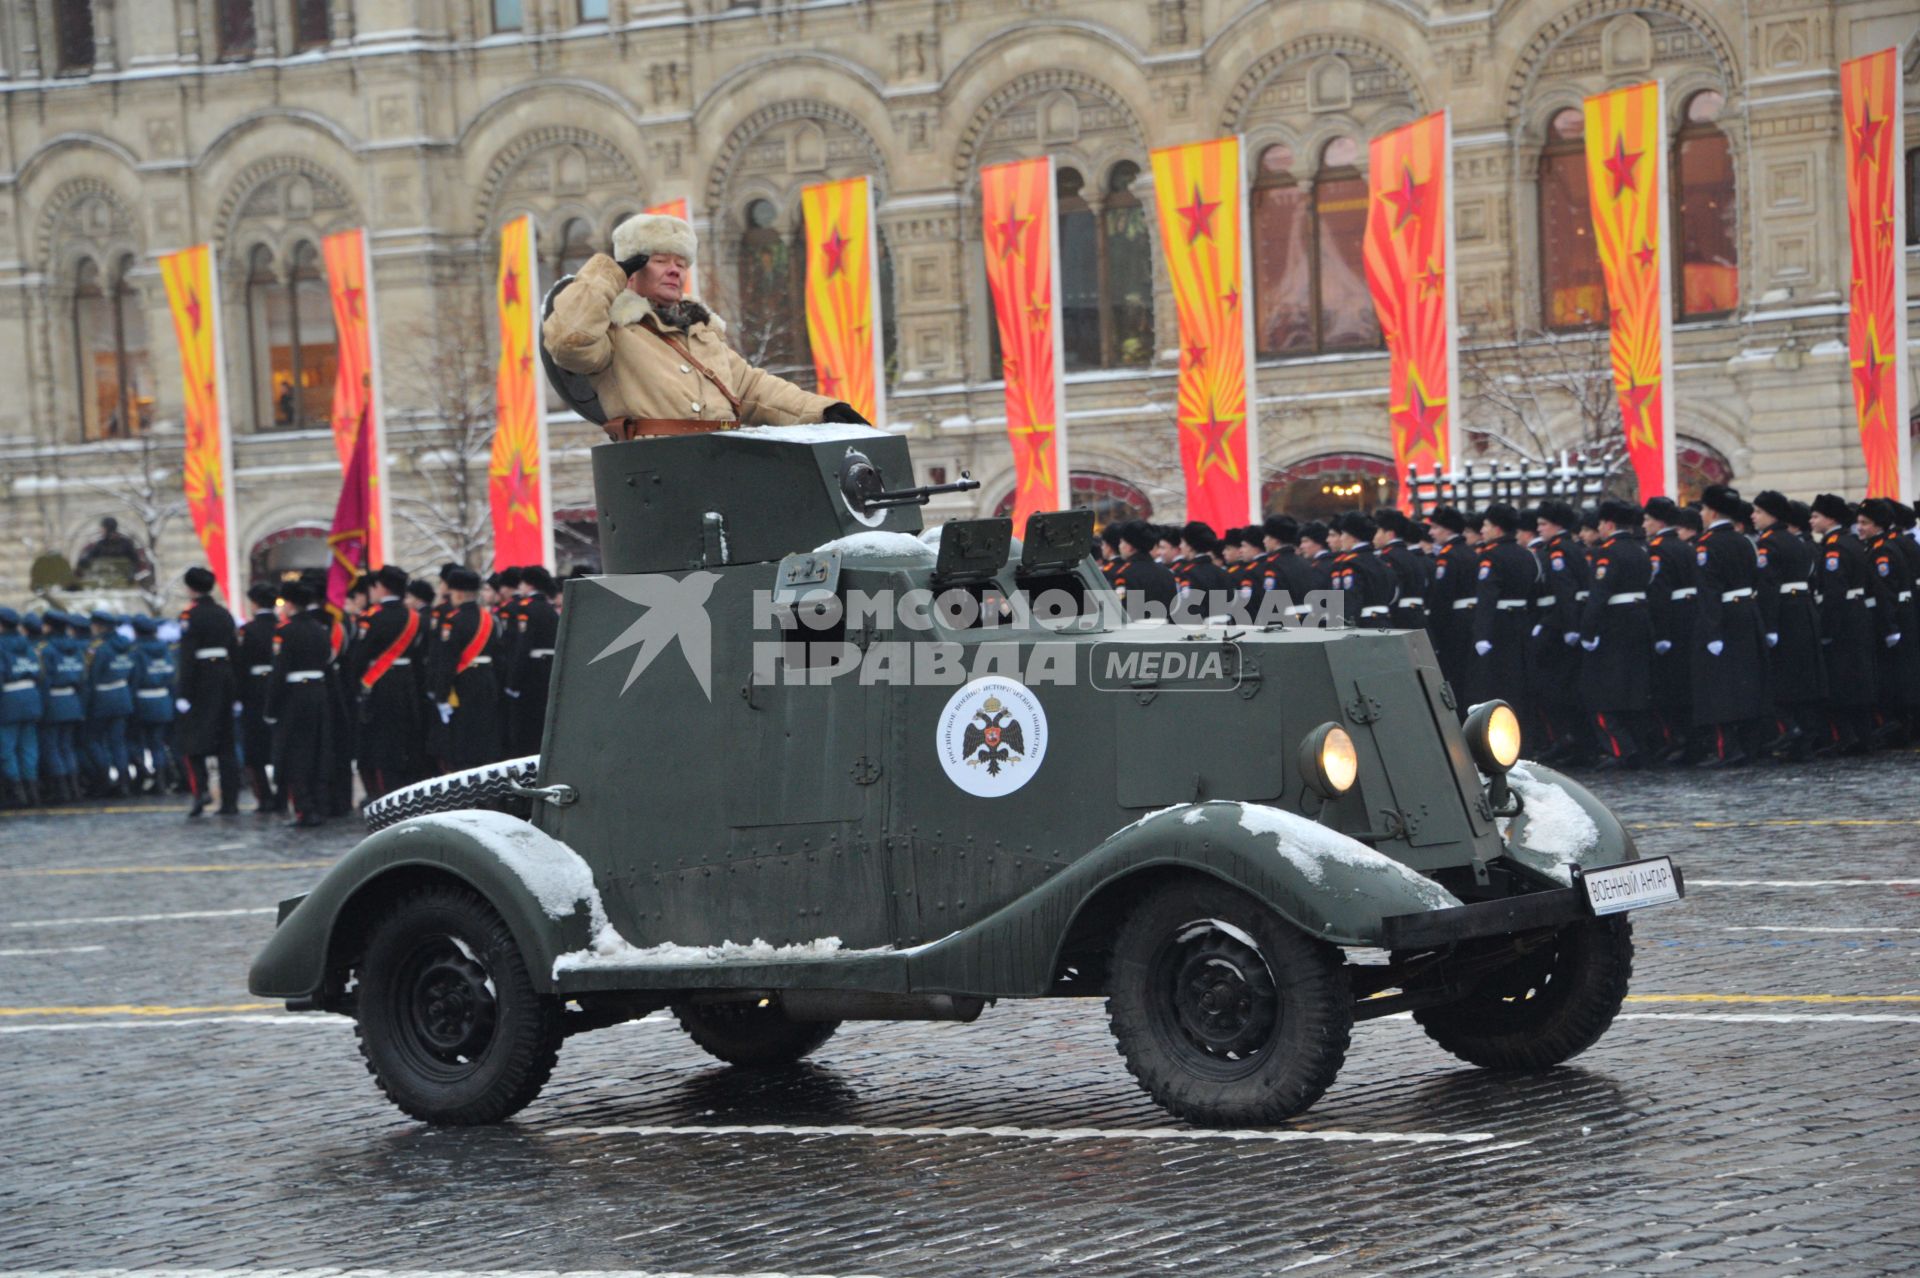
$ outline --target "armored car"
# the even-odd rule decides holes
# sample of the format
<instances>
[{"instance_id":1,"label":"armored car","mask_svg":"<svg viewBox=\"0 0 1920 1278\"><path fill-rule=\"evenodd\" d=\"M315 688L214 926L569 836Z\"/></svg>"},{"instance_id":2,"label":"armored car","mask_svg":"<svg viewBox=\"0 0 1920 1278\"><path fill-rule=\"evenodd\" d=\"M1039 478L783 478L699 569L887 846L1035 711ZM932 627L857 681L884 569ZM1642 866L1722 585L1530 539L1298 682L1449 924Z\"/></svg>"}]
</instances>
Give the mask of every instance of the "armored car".
<instances>
[{"instance_id":1,"label":"armored car","mask_svg":"<svg viewBox=\"0 0 1920 1278\"><path fill-rule=\"evenodd\" d=\"M541 754L389 795L368 810L377 830L293 901L251 971L250 987L295 1009L355 1017L370 1071L401 1110L435 1124L497 1122L536 1098L566 1037L668 1009L700 1047L736 1067L776 1067L820 1050L846 1020L974 1021L999 999L1103 999L1121 1054L1145 1091L1176 1116L1206 1124L1268 1124L1305 1111L1334 1081L1356 1020L1407 1011L1441 1048L1490 1069L1539 1069L1561 1063L1599 1040L1626 996L1633 958L1629 909L1678 897L1681 873L1665 858L1641 859L1627 830L1583 787L1521 757L1520 725L1506 705L1458 706L1423 632L1345 630L1308 618L1131 617L1091 560L1088 511L1036 515L1016 540L1006 519L959 520L925 531L906 440L865 426L769 428L605 444L592 452L606 574L567 583Z\"/></svg>"}]
</instances>

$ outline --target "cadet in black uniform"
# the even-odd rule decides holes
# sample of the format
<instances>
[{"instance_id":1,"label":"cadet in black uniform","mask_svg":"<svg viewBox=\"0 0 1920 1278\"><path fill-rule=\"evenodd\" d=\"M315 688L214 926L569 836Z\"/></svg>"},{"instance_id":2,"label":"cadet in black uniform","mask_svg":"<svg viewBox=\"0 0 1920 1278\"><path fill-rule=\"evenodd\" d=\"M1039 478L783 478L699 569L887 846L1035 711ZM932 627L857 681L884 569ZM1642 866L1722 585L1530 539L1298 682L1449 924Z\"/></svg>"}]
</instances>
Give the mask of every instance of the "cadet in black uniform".
<instances>
[{"instance_id":1,"label":"cadet in black uniform","mask_svg":"<svg viewBox=\"0 0 1920 1278\"><path fill-rule=\"evenodd\" d=\"M1666 763L1688 761L1692 753L1691 639L1694 626L1697 590L1693 552L1680 535L1678 524L1683 512L1670 498L1662 496L1646 502L1643 523L1652 574L1648 591L1654 643L1651 664L1651 701L1655 728L1659 733Z\"/></svg>"},{"instance_id":2,"label":"cadet in black uniform","mask_svg":"<svg viewBox=\"0 0 1920 1278\"><path fill-rule=\"evenodd\" d=\"M394 565L383 566L374 577L372 606L361 614L359 632L348 653L344 676L355 702L357 727L357 768L369 801L417 779L412 771L420 754L418 709L421 699L412 653L422 627L422 614L408 607L404 599L409 583L406 572Z\"/></svg>"},{"instance_id":3,"label":"cadet in black uniform","mask_svg":"<svg viewBox=\"0 0 1920 1278\"><path fill-rule=\"evenodd\" d=\"M500 699L494 663L496 650L494 615L476 602L481 583L476 572L459 567L446 575L454 612L439 629L429 665L429 691L447 733L447 767L458 771L501 759Z\"/></svg>"},{"instance_id":4,"label":"cadet in black uniform","mask_svg":"<svg viewBox=\"0 0 1920 1278\"><path fill-rule=\"evenodd\" d=\"M1842 497L1831 493L1817 496L1811 506L1808 524L1818 539L1814 580L1829 687L1826 740L1813 752L1817 755L1862 753L1869 748L1870 716L1877 699L1874 616L1867 606L1871 571L1865 551L1851 530L1855 512Z\"/></svg>"},{"instance_id":5,"label":"cadet in black uniform","mask_svg":"<svg viewBox=\"0 0 1920 1278\"><path fill-rule=\"evenodd\" d=\"M273 731L275 775L295 815L291 827L308 828L321 824L330 805L328 772L334 716L327 685L333 654L327 615L313 608L316 593L304 581L288 582L282 589L281 621L274 634L275 651L266 714Z\"/></svg>"},{"instance_id":6,"label":"cadet in black uniform","mask_svg":"<svg viewBox=\"0 0 1920 1278\"><path fill-rule=\"evenodd\" d=\"M1331 534L1327 524L1317 521L1310 521L1300 525L1298 532L1299 553L1311 575L1314 590L1333 590L1334 555L1329 540Z\"/></svg>"},{"instance_id":7,"label":"cadet in black uniform","mask_svg":"<svg viewBox=\"0 0 1920 1278\"><path fill-rule=\"evenodd\" d=\"M1309 616L1308 594L1316 590L1325 590L1329 585L1317 579L1315 572L1300 552L1301 527L1289 515L1275 515L1267 518L1262 527L1263 541L1271 548L1256 565L1259 572L1255 601L1256 608L1262 607L1267 596L1283 591L1287 599L1282 616L1297 619Z\"/></svg>"},{"instance_id":8,"label":"cadet in black uniform","mask_svg":"<svg viewBox=\"0 0 1920 1278\"><path fill-rule=\"evenodd\" d=\"M235 750L233 707L239 692L233 665L239 638L231 613L211 597L217 583L214 573L202 566L188 569L182 580L194 598L180 617L181 634L177 667L175 747L186 769L193 802L187 815L198 818L208 806L211 790L206 758L212 754L218 761L220 816L238 813L239 771Z\"/></svg>"},{"instance_id":9,"label":"cadet in black uniform","mask_svg":"<svg viewBox=\"0 0 1920 1278\"><path fill-rule=\"evenodd\" d=\"M557 640L558 614L551 599L558 589L551 575L542 565L522 569L523 596L517 611L515 652L508 670L507 694L518 711L516 733L508 742L509 757L536 754L540 749Z\"/></svg>"},{"instance_id":10,"label":"cadet in black uniform","mask_svg":"<svg viewBox=\"0 0 1920 1278\"><path fill-rule=\"evenodd\" d=\"M1913 716L1920 703L1920 625L1914 617L1914 579L1905 554L1899 549L1895 503L1885 498L1871 498L1861 503L1856 513L1856 529L1867 552L1870 570L1870 598L1874 600L1880 646L1876 651L1876 669L1879 694L1873 743L1882 747L1905 746L1911 738Z\"/></svg>"},{"instance_id":11,"label":"cadet in black uniform","mask_svg":"<svg viewBox=\"0 0 1920 1278\"><path fill-rule=\"evenodd\" d=\"M1144 521L1132 520L1123 525L1119 534L1123 560L1113 579L1114 587L1132 616L1146 615L1140 610L1146 605L1162 610L1162 615L1172 608L1178 589L1173 574L1152 558L1152 551L1159 538L1158 531Z\"/></svg>"},{"instance_id":12,"label":"cadet in black uniform","mask_svg":"<svg viewBox=\"0 0 1920 1278\"><path fill-rule=\"evenodd\" d=\"M250 587L248 596L255 613L238 630L238 655L236 669L240 690L241 711L239 736L240 756L248 786L256 801L255 813L284 812L285 794L277 790L271 773L272 751L272 729L266 722L266 707L271 686L274 635L278 622L274 609L279 594L272 584L261 582Z\"/></svg>"},{"instance_id":13,"label":"cadet in black uniform","mask_svg":"<svg viewBox=\"0 0 1920 1278\"><path fill-rule=\"evenodd\" d=\"M1474 633L1472 613L1476 594L1476 558L1464 535L1468 521L1463 513L1450 505L1434 510L1431 522L1443 531L1436 543L1432 577L1426 595L1430 634L1444 678L1455 691L1463 715L1466 709L1465 695L1472 663Z\"/></svg>"},{"instance_id":14,"label":"cadet in black uniform","mask_svg":"<svg viewBox=\"0 0 1920 1278\"><path fill-rule=\"evenodd\" d=\"M1468 702L1473 705L1498 698L1507 701L1526 722L1526 646L1531 625L1528 615L1538 583L1539 567L1532 553L1516 544L1519 514L1509 503L1492 503L1482 515L1482 538L1476 557L1476 602L1473 613L1473 663L1468 682Z\"/></svg>"},{"instance_id":15,"label":"cadet in black uniform","mask_svg":"<svg viewBox=\"0 0 1920 1278\"><path fill-rule=\"evenodd\" d=\"M1589 598L1590 584L1585 549L1573 534L1579 518L1565 501L1551 500L1541 502L1535 518L1540 539L1534 548L1543 573L1533 612L1533 703L1548 745L1540 756L1544 762L1586 763L1593 754L1587 730L1588 713L1580 695L1581 655L1581 608Z\"/></svg>"},{"instance_id":16,"label":"cadet in black uniform","mask_svg":"<svg viewBox=\"0 0 1920 1278\"><path fill-rule=\"evenodd\" d=\"M437 775L441 768L428 755L428 725L439 726L439 718L427 693L427 676L431 647L438 635L433 619L437 598L433 584L425 579L415 579L409 583L404 602L420 619L418 631L409 651L414 678L413 737L415 753L406 772L415 779Z\"/></svg>"},{"instance_id":17,"label":"cadet in black uniform","mask_svg":"<svg viewBox=\"0 0 1920 1278\"><path fill-rule=\"evenodd\" d=\"M1646 594L1651 575L1650 559L1639 537L1642 510L1619 500L1605 500L1595 512L1596 541L1591 551L1588 596L1581 608L1582 691L1601 750L1598 766L1605 768L1636 768L1642 765L1643 720L1650 703L1649 657L1653 641Z\"/></svg>"},{"instance_id":18,"label":"cadet in black uniform","mask_svg":"<svg viewBox=\"0 0 1920 1278\"><path fill-rule=\"evenodd\" d=\"M1178 602L1181 618L1191 624L1201 623L1212 616L1225 614L1234 597L1233 583L1214 557L1219 548L1219 540L1211 526L1202 521L1191 521L1180 530L1180 547L1187 566Z\"/></svg>"},{"instance_id":19,"label":"cadet in black uniform","mask_svg":"<svg viewBox=\"0 0 1920 1278\"><path fill-rule=\"evenodd\" d=\"M1756 550L1732 522L1749 518L1752 510L1733 488L1710 484L1700 498L1712 519L1693 545L1698 584L1698 615L1692 650L1695 725L1699 732L1703 767L1724 767L1747 763L1759 743L1748 740L1769 710L1766 676L1766 651L1754 594L1758 574Z\"/></svg>"},{"instance_id":20,"label":"cadet in black uniform","mask_svg":"<svg viewBox=\"0 0 1920 1278\"><path fill-rule=\"evenodd\" d=\"M1392 624L1391 613L1397 590L1394 572L1380 557L1373 543L1378 528L1371 519L1358 512L1348 512L1335 520L1329 535L1336 553L1333 571L1333 585L1345 593L1347 625L1384 630Z\"/></svg>"},{"instance_id":21,"label":"cadet in black uniform","mask_svg":"<svg viewBox=\"0 0 1920 1278\"><path fill-rule=\"evenodd\" d=\"M1397 509L1389 507L1375 511L1374 521L1376 528L1372 541L1379 558L1393 574L1396 592L1390 605L1389 624L1394 628L1425 629L1428 621L1428 570L1408 543L1419 540L1419 533L1406 515Z\"/></svg>"},{"instance_id":22,"label":"cadet in black uniform","mask_svg":"<svg viewBox=\"0 0 1920 1278\"><path fill-rule=\"evenodd\" d=\"M1812 546L1793 529L1793 505L1781 492L1769 490L1756 495L1752 519L1756 528L1756 599L1768 656L1768 673L1775 718L1775 733L1765 750L1794 759L1804 758L1817 742L1825 723L1824 703L1827 695L1824 660L1811 584L1815 554Z\"/></svg>"}]
</instances>

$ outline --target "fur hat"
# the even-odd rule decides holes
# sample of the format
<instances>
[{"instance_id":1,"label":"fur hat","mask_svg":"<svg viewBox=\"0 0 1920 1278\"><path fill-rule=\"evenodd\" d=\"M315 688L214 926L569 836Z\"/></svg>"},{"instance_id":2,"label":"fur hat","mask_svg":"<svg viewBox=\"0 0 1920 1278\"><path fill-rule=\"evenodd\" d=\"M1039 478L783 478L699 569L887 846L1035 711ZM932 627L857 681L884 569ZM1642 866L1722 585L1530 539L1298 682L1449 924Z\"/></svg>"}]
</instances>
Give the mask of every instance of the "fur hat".
<instances>
[{"instance_id":1,"label":"fur hat","mask_svg":"<svg viewBox=\"0 0 1920 1278\"><path fill-rule=\"evenodd\" d=\"M1785 521L1791 528L1805 530L1810 528L1811 507L1805 502L1795 500L1788 503L1788 513L1784 517Z\"/></svg>"},{"instance_id":2,"label":"fur hat","mask_svg":"<svg viewBox=\"0 0 1920 1278\"><path fill-rule=\"evenodd\" d=\"M445 583L451 591L476 592L481 588L481 580L477 572L469 568L455 567L444 575Z\"/></svg>"},{"instance_id":3,"label":"fur hat","mask_svg":"<svg viewBox=\"0 0 1920 1278\"><path fill-rule=\"evenodd\" d=\"M426 579L416 579L408 583L406 590L407 595L429 606L433 605L436 599L435 592L431 584Z\"/></svg>"},{"instance_id":4,"label":"fur hat","mask_svg":"<svg viewBox=\"0 0 1920 1278\"><path fill-rule=\"evenodd\" d=\"M533 565L522 568L522 582L543 595L552 595L558 587L551 574L543 565Z\"/></svg>"},{"instance_id":5,"label":"fur hat","mask_svg":"<svg viewBox=\"0 0 1920 1278\"><path fill-rule=\"evenodd\" d=\"M1293 517L1283 514L1274 514L1266 517L1261 526L1261 532L1264 537L1270 537L1283 544L1297 544L1300 533L1300 526Z\"/></svg>"},{"instance_id":6,"label":"fur hat","mask_svg":"<svg viewBox=\"0 0 1920 1278\"><path fill-rule=\"evenodd\" d=\"M1824 493L1817 496L1811 504L1811 512L1821 514L1837 523L1844 524L1852 522L1854 511L1842 496L1830 493Z\"/></svg>"},{"instance_id":7,"label":"fur hat","mask_svg":"<svg viewBox=\"0 0 1920 1278\"><path fill-rule=\"evenodd\" d=\"M1326 546L1329 533L1328 525L1320 521L1315 520L1299 525L1297 532L1297 539L1302 542L1310 540L1321 546Z\"/></svg>"},{"instance_id":8,"label":"fur hat","mask_svg":"<svg viewBox=\"0 0 1920 1278\"><path fill-rule=\"evenodd\" d=\"M1547 499L1539 504L1537 514L1538 519L1551 522L1563 529L1570 530L1579 527L1579 517L1569 503L1556 499Z\"/></svg>"},{"instance_id":9,"label":"fur hat","mask_svg":"<svg viewBox=\"0 0 1920 1278\"><path fill-rule=\"evenodd\" d=\"M188 568L183 575L183 584L190 590L201 593L209 593L215 589L217 583L214 574L207 568L200 566Z\"/></svg>"},{"instance_id":10,"label":"fur hat","mask_svg":"<svg viewBox=\"0 0 1920 1278\"><path fill-rule=\"evenodd\" d=\"M1644 514L1665 525L1676 525L1678 521L1678 513L1680 508L1672 498L1663 495L1649 499L1644 505Z\"/></svg>"},{"instance_id":11,"label":"fur hat","mask_svg":"<svg viewBox=\"0 0 1920 1278\"><path fill-rule=\"evenodd\" d=\"M396 565L386 564L374 575L380 586L395 596L403 594L409 585L408 573Z\"/></svg>"},{"instance_id":12,"label":"fur hat","mask_svg":"<svg viewBox=\"0 0 1920 1278\"><path fill-rule=\"evenodd\" d=\"M693 226L684 219L663 214L641 213L622 221L615 229L613 235L613 259L630 272L639 268L634 259L644 259L655 254L672 254L691 262L695 259L697 243Z\"/></svg>"},{"instance_id":13,"label":"fur hat","mask_svg":"<svg viewBox=\"0 0 1920 1278\"><path fill-rule=\"evenodd\" d=\"M1150 554L1160 537L1159 531L1152 525L1143 520L1131 520L1124 524L1119 532L1119 540L1139 554Z\"/></svg>"},{"instance_id":14,"label":"fur hat","mask_svg":"<svg viewBox=\"0 0 1920 1278\"><path fill-rule=\"evenodd\" d=\"M1341 516L1333 525L1336 529L1362 541L1370 541L1377 530L1376 522L1363 513L1353 510Z\"/></svg>"},{"instance_id":15,"label":"fur hat","mask_svg":"<svg viewBox=\"0 0 1920 1278\"><path fill-rule=\"evenodd\" d=\"M1861 503L1857 510L1857 516L1867 519L1884 531L1894 531L1897 527L1898 515L1894 508L1894 503L1885 498L1869 498Z\"/></svg>"},{"instance_id":16,"label":"fur hat","mask_svg":"<svg viewBox=\"0 0 1920 1278\"><path fill-rule=\"evenodd\" d=\"M1787 521L1790 515L1790 501L1778 490L1764 490L1758 494L1752 503L1754 507L1767 513L1778 520Z\"/></svg>"},{"instance_id":17,"label":"fur hat","mask_svg":"<svg viewBox=\"0 0 1920 1278\"><path fill-rule=\"evenodd\" d=\"M1638 527L1642 513L1639 507L1620 499L1610 498L1599 503L1596 513L1597 520L1611 522L1619 528L1627 528Z\"/></svg>"},{"instance_id":18,"label":"fur hat","mask_svg":"<svg viewBox=\"0 0 1920 1278\"><path fill-rule=\"evenodd\" d=\"M1179 532L1180 540L1197 552L1203 554L1211 553L1219 547L1219 538L1211 526L1204 522L1195 520L1184 525Z\"/></svg>"},{"instance_id":19,"label":"fur hat","mask_svg":"<svg viewBox=\"0 0 1920 1278\"><path fill-rule=\"evenodd\" d=\"M1515 532L1519 524L1519 514L1513 506L1507 503L1497 502L1489 505L1481 515L1482 524L1490 523L1507 533Z\"/></svg>"},{"instance_id":20,"label":"fur hat","mask_svg":"<svg viewBox=\"0 0 1920 1278\"><path fill-rule=\"evenodd\" d=\"M278 592L272 584L265 582L257 582L249 588L248 597L250 601L256 608L269 609L273 607L278 597Z\"/></svg>"},{"instance_id":21,"label":"fur hat","mask_svg":"<svg viewBox=\"0 0 1920 1278\"><path fill-rule=\"evenodd\" d=\"M1449 505L1437 508L1431 515L1431 522L1456 534L1464 532L1467 526L1467 518L1458 508Z\"/></svg>"},{"instance_id":22,"label":"fur hat","mask_svg":"<svg viewBox=\"0 0 1920 1278\"><path fill-rule=\"evenodd\" d=\"M1692 507L1683 507L1678 510L1674 522L1681 527L1697 533L1703 530L1704 522L1700 512Z\"/></svg>"},{"instance_id":23,"label":"fur hat","mask_svg":"<svg viewBox=\"0 0 1920 1278\"><path fill-rule=\"evenodd\" d=\"M316 593L303 581L295 580L284 583L280 591L280 598L287 604L297 609L308 607L316 601Z\"/></svg>"},{"instance_id":24,"label":"fur hat","mask_svg":"<svg viewBox=\"0 0 1920 1278\"><path fill-rule=\"evenodd\" d=\"M1709 485L1702 491L1700 502L1705 509L1733 518L1743 517L1746 505L1737 490L1725 485Z\"/></svg>"}]
</instances>

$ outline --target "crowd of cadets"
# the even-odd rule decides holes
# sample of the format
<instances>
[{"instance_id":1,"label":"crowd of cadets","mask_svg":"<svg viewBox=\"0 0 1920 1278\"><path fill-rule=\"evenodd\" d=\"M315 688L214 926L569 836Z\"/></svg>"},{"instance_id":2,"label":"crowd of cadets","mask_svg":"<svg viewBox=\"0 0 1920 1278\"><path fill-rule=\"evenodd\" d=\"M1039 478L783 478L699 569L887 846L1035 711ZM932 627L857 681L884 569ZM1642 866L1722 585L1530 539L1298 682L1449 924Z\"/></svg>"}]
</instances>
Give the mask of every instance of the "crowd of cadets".
<instances>
[{"instance_id":1,"label":"crowd of cadets","mask_svg":"<svg viewBox=\"0 0 1920 1278\"><path fill-rule=\"evenodd\" d=\"M449 564L440 570L438 588L390 566L353 582L341 611L324 606L324 582L297 580L251 588L252 616L240 623L214 599L215 578L204 568L190 569L183 578L191 597L170 644L153 617L0 610L0 806L31 806L141 793L185 792L192 796L189 815L236 814L242 786L252 792L256 811L289 815L294 825L309 826L353 811L355 773L368 799L428 777L539 751L561 605L558 582L543 568L506 569L483 582L473 570Z\"/></svg>"},{"instance_id":2,"label":"crowd of cadets","mask_svg":"<svg viewBox=\"0 0 1920 1278\"><path fill-rule=\"evenodd\" d=\"M1797 759L1904 745L1920 736L1920 618L1915 598L1920 559L1913 508L1881 497L1854 505L1831 493L1806 504L1767 490L1748 503L1734 488L1712 485L1692 506L1657 497L1643 507L1612 499L1580 512L1555 499L1524 509L1498 502L1473 515L1443 506L1422 523L1393 508L1303 523L1283 514L1220 535L1203 522L1165 528L1135 520L1104 528L1105 574L1117 590L1193 620L1222 611L1225 599L1258 609L1267 595L1284 590L1292 614L1309 617L1308 592L1338 591L1344 625L1427 630L1443 677L1463 695L1460 709L1497 697L1514 705L1528 733L1528 756L1569 766L1632 768L1655 763L1725 768L1768 756Z\"/></svg>"}]
</instances>

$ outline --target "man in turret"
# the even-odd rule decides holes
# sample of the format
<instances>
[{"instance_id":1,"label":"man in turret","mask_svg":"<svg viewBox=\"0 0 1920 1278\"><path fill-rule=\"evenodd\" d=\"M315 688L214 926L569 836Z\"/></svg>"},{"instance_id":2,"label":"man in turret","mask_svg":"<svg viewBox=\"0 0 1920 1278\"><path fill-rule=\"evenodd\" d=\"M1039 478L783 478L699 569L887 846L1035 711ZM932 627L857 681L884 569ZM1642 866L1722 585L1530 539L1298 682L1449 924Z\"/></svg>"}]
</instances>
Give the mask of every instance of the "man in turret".
<instances>
[{"instance_id":1,"label":"man in turret","mask_svg":"<svg viewBox=\"0 0 1920 1278\"><path fill-rule=\"evenodd\" d=\"M607 416L605 427L611 439L702 433L748 425L785 425L826 422L864 424L864 419L846 403L812 393L753 366L726 344L724 321L684 294L686 276L696 254L695 232L686 220L665 215L640 213L615 228L612 255L595 254L557 296L542 329L543 343L556 365L589 379Z\"/></svg>"}]
</instances>

